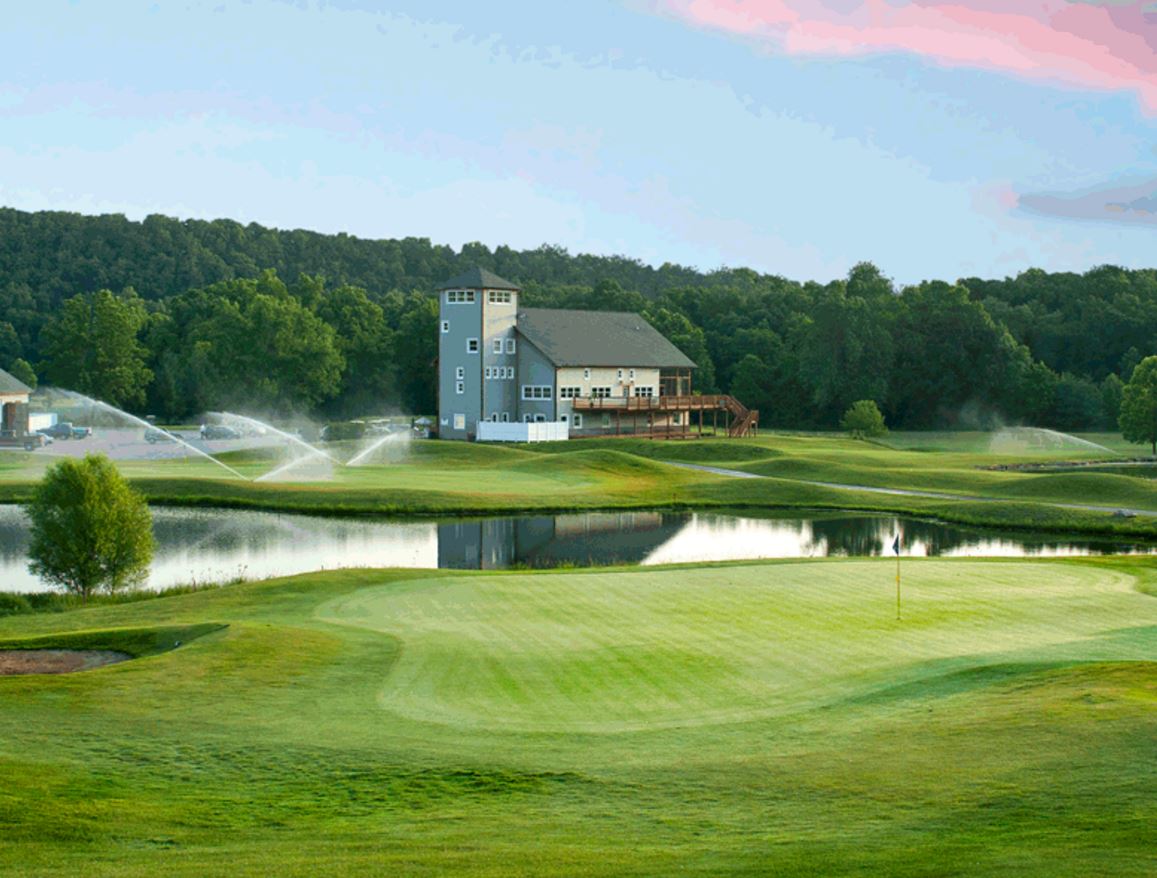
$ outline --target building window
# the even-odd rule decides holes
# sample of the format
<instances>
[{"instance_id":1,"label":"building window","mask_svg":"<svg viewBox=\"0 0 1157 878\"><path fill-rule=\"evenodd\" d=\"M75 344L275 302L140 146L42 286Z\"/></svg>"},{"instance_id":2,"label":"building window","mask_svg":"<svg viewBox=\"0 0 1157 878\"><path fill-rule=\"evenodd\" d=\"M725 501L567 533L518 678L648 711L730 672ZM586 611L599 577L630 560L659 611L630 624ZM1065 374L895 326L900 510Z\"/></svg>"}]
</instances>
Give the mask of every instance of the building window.
<instances>
[{"instance_id":1,"label":"building window","mask_svg":"<svg viewBox=\"0 0 1157 878\"><path fill-rule=\"evenodd\" d=\"M528 413L527 413L525 414L524 415L524 423L531 423L532 421L532 415Z\"/></svg>"},{"instance_id":2,"label":"building window","mask_svg":"<svg viewBox=\"0 0 1157 878\"><path fill-rule=\"evenodd\" d=\"M510 304L512 300L512 295L510 291L488 291L488 302L491 304Z\"/></svg>"},{"instance_id":3,"label":"building window","mask_svg":"<svg viewBox=\"0 0 1157 878\"><path fill-rule=\"evenodd\" d=\"M501 412L501 423L508 423L510 419L508 412Z\"/></svg>"},{"instance_id":4,"label":"building window","mask_svg":"<svg viewBox=\"0 0 1157 878\"><path fill-rule=\"evenodd\" d=\"M512 366L510 367L506 367L506 376L508 380L513 380L515 377L515 370Z\"/></svg>"},{"instance_id":5,"label":"building window","mask_svg":"<svg viewBox=\"0 0 1157 878\"><path fill-rule=\"evenodd\" d=\"M441 332L444 334L449 332L450 326L450 321L441 321Z\"/></svg>"},{"instance_id":6,"label":"building window","mask_svg":"<svg viewBox=\"0 0 1157 878\"><path fill-rule=\"evenodd\" d=\"M559 421L562 423L567 423L568 421L568 417L566 414L562 414L561 416L560 414Z\"/></svg>"},{"instance_id":7,"label":"building window","mask_svg":"<svg viewBox=\"0 0 1157 878\"><path fill-rule=\"evenodd\" d=\"M497 354L501 354L503 349L503 340L500 338L495 338L492 343L492 347L493 353Z\"/></svg>"},{"instance_id":8,"label":"building window","mask_svg":"<svg viewBox=\"0 0 1157 878\"><path fill-rule=\"evenodd\" d=\"M548 400L552 398L552 387L548 385L522 385L522 400L529 400L544 399Z\"/></svg>"},{"instance_id":9,"label":"building window","mask_svg":"<svg viewBox=\"0 0 1157 878\"><path fill-rule=\"evenodd\" d=\"M464 394L465 390L465 385L464 381L456 381L456 394Z\"/></svg>"},{"instance_id":10,"label":"building window","mask_svg":"<svg viewBox=\"0 0 1157 878\"><path fill-rule=\"evenodd\" d=\"M630 368L629 373L629 378L630 380L634 380L636 376L635 375L635 370Z\"/></svg>"},{"instance_id":11,"label":"building window","mask_svg":"<svg viewBox=\"0 0 1157 878\"><path fill-rule=\"evenodd\" d=\"M673 416L673 424L679 427L682 423L682 417L681 413L675 413Z\"/></svg>"},{"instance_id":12,"label":"building window","mask_svg":"<svg viewBox=\"0 0 1157 878\"><path fill-rule=\"evenodd\" d=\"M581 387L573 386L559 387L559 395L561 399L573 399L581 396Z\"/></svg>"},{"instance_id":13,"label":"building window","mask_svg":"<svg viewBox=\"0 0 1157 878\"><path fill-rule=\"evenodd\" d=\"M534 422L538 423L542 423L546 421L546 416L543 414L534 414Z\"/></svg>"},{"instance_id":14,"label":"building window","mask_svg":"<svg viewBox=\"0 0 1157 878\"><path fill-rule=\"evenodd\" d=\"M513 338L508 338L506 341L506 354L511 355L516 354L516 340Z\"/></svg>"},{"instance_id":15,"label":"building window","mask_svg":"<svg viewBox=\"0 0 1157 878\"><path fill-rule=\"evenodd\" d=\"M584 369L584 380L589 380L591 376L591 371L589 368L585 368L587 369Z\"/></svg>"},{"instance_id":16,"label":"building window","mask_svg":"<svg viewBox=\"0 0 1157 878\"><path fill-rule=\"evenodd\" d=\"M636 386L634 389L634 397L644 397L649 398L654 397L654 386Z\"/></svg>"},{"instance_id":17,"label":"building window","mask_svg":"<svg viewBox=\"0 0 1157 878\"><path fill-rule=\"evenodd\" d=\"M591 387L591 397L594 399L606 399L611 397L611 392L612 388L608 386L601 387Z\"/></svg>"},{"instance_id":18,"label":"building window","mask_svg":"<svg viewBox=\"0 0 1157 878\"><path fill-rule=\"evenodd\" d=\"M452 290L446 292L445 300L447 304L473 304L475 301L475 295L474 291L468 290Z\"/></svg>"},{"instance_id":19,"label":"building window","mask_svg":"<svg viewBox=\"0 0 1157 878\"><path fill-rule=\"evenodd\" d=\"M576 413L573 416L573 426L576 430L582 428L583 417L582 414Z\"/></svg>"},{"instance_id":20,"label":"building window","mask_svg":"<svg viewBox=\"0 0 1157 878\"><path fill-rule=\"evenodd\" d=\"M623 370L618 368L617 373L617 378L621 380L623 377Z\"/></svg>"},{"instance_id":21,"label":"building window","mask_svg":"<svg viewBox=\"0 0 1157 878\"><path fill-rule=\"evenodd\" d=\"M602 419L602 428L610 428L611 424L611 416L608 414L603 414Z\"/></svg>"},{"instance_id":22,"label":"building window","mask_svg":"<svg viewBox=\"0 0 1157 878\"><path fill-rule=\"evenodd\" d=\"M453 425L455 430L465 430L465 418L464 414L454 414L453 419Z\"/></svg>"},{"instance_id":23,"label":"building window","mask_svg":"<svg viewBox=\"0 0 1157 878\"><path fill-rule=\"evenodd\" d=\"M467 353L472 353L470 354L478 353L479 349L479 340L476 338L468 338L466 344Z\"/></svg>"},{"instance_id":24,"label":"building window","mask_svg":"<svg viewBox=\"0 0 1157 878\"><path fill-rule=\"evenodd\" d=\"M496 423L498 422L498 413L496 412L492 412L490 416L490 421Z\"/></svg>"},{"instance_id":25,"label":"building window","mask_svg":"<svg viewBox=\"0 0 1157 878\"><path fill-rule=\"evenodd\" d=\"M463 380L465 376L465 370L463 366L458 366L456 369L456 379Z\"/></svg>"}]
</instances>

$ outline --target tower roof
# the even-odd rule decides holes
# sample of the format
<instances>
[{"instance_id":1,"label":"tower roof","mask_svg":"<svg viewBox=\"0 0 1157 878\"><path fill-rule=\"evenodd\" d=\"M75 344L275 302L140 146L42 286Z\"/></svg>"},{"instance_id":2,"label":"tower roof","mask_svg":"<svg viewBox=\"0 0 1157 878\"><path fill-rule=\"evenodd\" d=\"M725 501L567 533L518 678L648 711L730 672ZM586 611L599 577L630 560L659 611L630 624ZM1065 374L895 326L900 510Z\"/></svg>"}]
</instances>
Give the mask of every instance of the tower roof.
<instances>
[{"instance_id":1,"label":"tower roof","mask_svg":"<svg viewBox=\"0 0 1157 878\"><path fill-rule=\"evenodd\" d=\"M439 290L456 289L489 289L519 291L520 287L506 280L483 268L473 267L465 272L442 283L438 288Z\"/></svg>"}]
</instances>

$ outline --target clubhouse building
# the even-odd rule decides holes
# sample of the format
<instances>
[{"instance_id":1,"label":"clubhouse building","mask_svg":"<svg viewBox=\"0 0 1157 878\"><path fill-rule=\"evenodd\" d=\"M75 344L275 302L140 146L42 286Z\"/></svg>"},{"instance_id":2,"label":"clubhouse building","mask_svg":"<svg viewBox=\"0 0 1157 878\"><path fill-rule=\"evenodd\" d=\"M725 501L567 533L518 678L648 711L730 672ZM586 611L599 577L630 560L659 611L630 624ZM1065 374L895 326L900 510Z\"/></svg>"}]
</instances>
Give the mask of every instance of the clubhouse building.
<instances>
[{"instance_id":1,"label":"clubhouse building","mask_svg":"<svg viewBox=\"0 0 1157 878\"><path fill-rule=\"evenodd\" d=\"M696 364L636 313L519 308L519 287L486 270L476 268L443 283L439 289L439 435L446 439L520 441L606 435L689 436L693 418L698 432L706 425L726 427L729 435L745 435L757 428L758 416L727 395L694 395L691 380Z\"/></svg>"}]
</instances>

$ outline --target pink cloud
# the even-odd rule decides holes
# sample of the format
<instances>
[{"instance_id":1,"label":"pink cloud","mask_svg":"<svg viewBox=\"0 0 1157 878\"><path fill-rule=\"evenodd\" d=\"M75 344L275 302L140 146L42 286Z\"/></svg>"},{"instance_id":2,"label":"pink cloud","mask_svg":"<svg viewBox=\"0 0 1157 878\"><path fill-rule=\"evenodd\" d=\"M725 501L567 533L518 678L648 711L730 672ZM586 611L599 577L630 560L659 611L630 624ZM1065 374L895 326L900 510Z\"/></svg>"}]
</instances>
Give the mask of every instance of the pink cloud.
<instances>
[{"instance_id":1,"label":"pink cloud","mask_svg":"<svg viewBox=\"0 0 1157 878\"><path fill-rule=\"evenodd\" d=\"M656 0L658 10L692 24L769 43L789 54L858 55L908 52L947 66L972 67L1099 90L1132 90L1148 112L1157 113L1157 17L1149 2L1102 4L1070 0L841 0Z\"/></svg>"}]
</instances>

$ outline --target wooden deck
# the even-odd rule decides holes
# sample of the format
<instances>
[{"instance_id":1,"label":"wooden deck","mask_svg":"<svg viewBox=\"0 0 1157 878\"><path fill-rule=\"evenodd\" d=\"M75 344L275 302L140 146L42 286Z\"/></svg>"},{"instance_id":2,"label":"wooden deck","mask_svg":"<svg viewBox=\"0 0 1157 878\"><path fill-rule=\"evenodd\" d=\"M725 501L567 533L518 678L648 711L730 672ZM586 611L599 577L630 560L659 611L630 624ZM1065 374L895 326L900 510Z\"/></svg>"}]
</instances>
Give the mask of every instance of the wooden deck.
<instances>
[{"instance_id":1,"label":"wooden deck","mask_svg":"<svg viewBox=\"0 0 1157 878\"><path fill-rule=\"evenodd\" d=\"M729 437L735 438L758 433L758 412L747 408L730 395L693 395L674 396L593 398L579 397L571 400L575 412L608 414L615 417L615 434L653 438L680 438L703 434L705 427L710 426L717 433L719 416L723 415L724 427ZM700 413L695 426L690 424L692 412ZM681 414L679 425L670 422L675 414ZM713 415L710 425L705 422L704 415L709 412ZM661 419L666 423L655 423ZM639 423L644 415L645 422Z\"/></svg>"}]
</instances>

